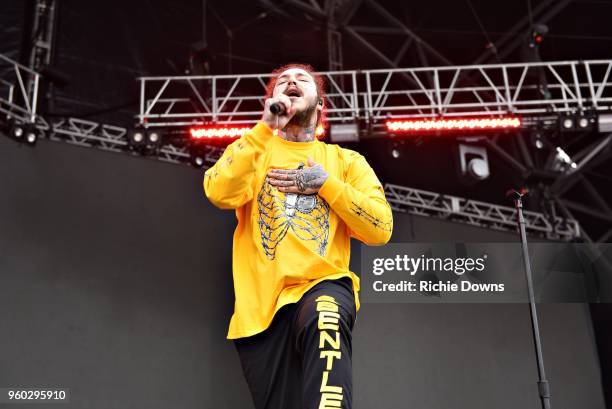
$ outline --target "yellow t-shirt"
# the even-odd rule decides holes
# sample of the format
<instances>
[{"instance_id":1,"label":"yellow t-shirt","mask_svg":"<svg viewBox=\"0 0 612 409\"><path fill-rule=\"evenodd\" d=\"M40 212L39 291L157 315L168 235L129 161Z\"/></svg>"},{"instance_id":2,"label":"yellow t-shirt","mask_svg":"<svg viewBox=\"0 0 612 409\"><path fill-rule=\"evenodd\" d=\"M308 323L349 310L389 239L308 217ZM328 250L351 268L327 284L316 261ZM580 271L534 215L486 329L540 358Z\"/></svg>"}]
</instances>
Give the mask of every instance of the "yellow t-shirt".
<instances>
[{"instance_id":1,"label":"yellow t-shirt","mask_svg":"<svg viewBox=\"0 0 612 409\"><path fill-rule=\"evenodd\" d=\"M363 156L353 151L319 141L301 142L287 141L275 135L267 125L261 122L230 145L216 164L205 172L203 184L206 195L215 206L224 209L235 209L238 222L233 238L233 274L235 297L234 312L229 325L228 339L247 337L263 331L269 326L276 312L284 305L297 302L311 287L326 279L336 279L346 276L352 278L356 307L359 311L359 277L349 270L350 236L370 245L382 245L389 241L392 230L392 212L379 181ZM265 181L269 168L297 169L300 165L307 167L309 157L323 166L329 176L316 195L284 194Z\"/></svg>"}]
</instances>

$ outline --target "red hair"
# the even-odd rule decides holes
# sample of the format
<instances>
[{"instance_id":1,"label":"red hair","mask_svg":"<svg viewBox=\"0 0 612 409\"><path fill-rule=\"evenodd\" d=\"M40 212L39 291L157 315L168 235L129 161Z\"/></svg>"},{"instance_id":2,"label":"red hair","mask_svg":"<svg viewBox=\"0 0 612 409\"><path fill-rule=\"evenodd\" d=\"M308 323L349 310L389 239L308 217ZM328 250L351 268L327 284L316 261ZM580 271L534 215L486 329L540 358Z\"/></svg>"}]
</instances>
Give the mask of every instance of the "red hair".
<instances>
[{"instance_id":1,"label":"red hair","mask_svg":"<svg viewBox=\"0 0 612 409\"><path fill-rule=\"evenodd\" d=\"M326 105L325 82L322 76L316 74L315 70L311 65L298 63L291 63L280 67L272 71L271 76L266 86L266 91L265 98L271 98L279 76L286 70L295 68L304 70L306 72L313 78L316 87L318 98L323 101L323 108L317 119L317 127L320 125L325 127L326 121Z\"/></svg>"}]
</instances>

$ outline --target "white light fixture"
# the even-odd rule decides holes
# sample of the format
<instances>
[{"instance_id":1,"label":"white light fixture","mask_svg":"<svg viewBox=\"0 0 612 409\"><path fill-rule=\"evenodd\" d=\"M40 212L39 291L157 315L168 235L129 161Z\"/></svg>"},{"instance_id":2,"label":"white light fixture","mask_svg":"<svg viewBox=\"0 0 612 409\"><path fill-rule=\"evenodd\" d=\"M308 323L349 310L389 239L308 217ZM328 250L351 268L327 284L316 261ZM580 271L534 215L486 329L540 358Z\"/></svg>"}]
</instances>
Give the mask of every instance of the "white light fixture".
<instances>
[{"instance_id":1,"label":"white light fixture","mask_svg":"<svg viewBox=\"0 0 612 409\"><path fill-rule=\"evenodd\" d=\"M603 133L608 132L612 132L612 114L600 114L597 119L598 121L598 131Z\"/></svg>"},{"instance_id":2,"label":"white light fixture","mask_svg":"<svg viewBox=\"0 0 612 409\"><path fill-rule=\"evenodd\" d=\"M576 169L577 165L565 151L560 147L556 147L556 154L552 166L552 170L560 172L565 172L571 169Z\"/></svg>"},{"instance_id":3,"label":"white light fixture","mask_svg":"<svg viewBox=\"0 0 612 409\"><path fill-rule=\"evenodd\" d=\"M484 147L461 144L459 146L460 171L463 176L468 176L474 180L479 181L487 179L490 175L490 168L488 162L488 157L486 149Z\"/></svg>"},{"instance_id":4,"label":"white light fixture","mask_svg":"<svg viewBox=\"0 0 612 409\"><path fill-rule=\"evenodd\" d=\"M156 131L152 131L148 133L148 138L149 142L153 144L157 144L159 142L160 138L160 136L158 132Z\"/></svg>"},{"instance_id":5,"label":"white light fixture","mask_svg":"<svg viewBox=\"0 0 612 409\"><path fill-rule=\"evenodd\" d=\"M134 133L132 139L134 143L139 143L143 142L144 138L144 133L141 131L137 131L135 132Z\"/></svg>"},{"instance_id":6,"label":"white light fixture","mask_svg":"<svg viewBox=\"0 0 612 409\"><path fill-rule=\"evenodd\" d=\"M26 140L25 138L26 143L31 144L29 145L34 145L37 141L38 136L34 130L28 130L28 131L26 134Z\"/></svg>"},{"instance_id":7,"label":"white light fixture","mask_svg":"<svg viewBox=\"0 0 612 409\"><path fill-rule=\"evenodd\" d=\"M359 142L359 129L357 123L347 123L343 124L330 124L330 140L332 143L345 142Z\"/></svg>"}]
</instances>

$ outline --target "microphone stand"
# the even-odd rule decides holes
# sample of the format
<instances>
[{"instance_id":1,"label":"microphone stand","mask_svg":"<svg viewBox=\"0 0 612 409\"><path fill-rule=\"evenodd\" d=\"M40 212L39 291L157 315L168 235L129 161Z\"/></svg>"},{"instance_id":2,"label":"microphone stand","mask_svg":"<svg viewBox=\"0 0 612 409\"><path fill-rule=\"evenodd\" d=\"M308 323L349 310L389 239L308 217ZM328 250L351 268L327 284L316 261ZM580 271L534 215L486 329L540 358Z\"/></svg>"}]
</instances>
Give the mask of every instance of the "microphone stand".
<instances>
[{"instance_id":1,"label":"microphone stand","mask_svg":"<svg viewBox=\"0 0 612 409\"><path fill-rule=\"evenodd\" d=\"M523 213L522 197L529 193L525 188L520 191L510 190L506 196L513 196L516 210L522 246L522 249L529 299L531 320L535 346L539 377L538 386L539 395L542 403L542 408L547 409L551 409L550 398L550 389L548 380L546 378L543 358L538 319L534 294L531 266L530 264L525 226L525 221Z\"/></svg>"}]
</instances>

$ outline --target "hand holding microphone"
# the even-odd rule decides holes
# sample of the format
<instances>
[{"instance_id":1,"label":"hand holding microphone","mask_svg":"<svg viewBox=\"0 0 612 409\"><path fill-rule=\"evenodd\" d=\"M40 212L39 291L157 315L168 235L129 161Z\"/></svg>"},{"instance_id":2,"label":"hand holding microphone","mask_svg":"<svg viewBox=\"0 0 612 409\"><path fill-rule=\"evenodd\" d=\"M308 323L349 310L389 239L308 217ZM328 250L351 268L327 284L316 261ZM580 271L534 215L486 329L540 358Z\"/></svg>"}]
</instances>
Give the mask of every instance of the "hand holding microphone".
<instances>
[{"instance_id":1,"label":"hand holding microphone","mask_svg":"<svg viewBox=\"0 0 612 409\"><path fill-rule=\"evenodd\" d=\"M292 108L292 103L289 97L284 94L280 94L277 96L272 98L266 99L262 119L263 122L273 129L283 129L292 118L296 112L296 108Z\"/></svg>"},{"instance_id":2,"label":"hand holding microphone","mask_svg":"<svg viewBox=\"0 0 612 409\"><path fill-rule=\"evenodd\" d=\"M281 115L285 113L286 112L285 108L281 103L277 102L273 102L270 106L270 110L272 114L277 115Z\"/></svg>"}]
</instances>

